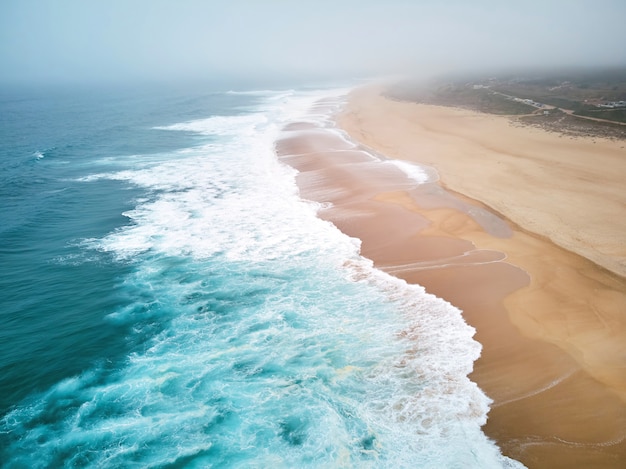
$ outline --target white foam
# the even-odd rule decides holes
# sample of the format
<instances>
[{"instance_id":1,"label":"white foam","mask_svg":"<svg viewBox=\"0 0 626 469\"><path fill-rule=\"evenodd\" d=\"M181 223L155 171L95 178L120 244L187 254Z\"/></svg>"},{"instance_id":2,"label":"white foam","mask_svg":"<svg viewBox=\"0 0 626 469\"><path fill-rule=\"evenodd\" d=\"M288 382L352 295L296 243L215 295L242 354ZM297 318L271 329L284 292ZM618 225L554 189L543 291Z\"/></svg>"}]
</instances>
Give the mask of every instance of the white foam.
<instances>
[{"instance_id":1,"label":"white foam","mask_svg":"<svg viewBox=\"0 0 626 469\"><path fill-rule=\"evenodd\" d=\"M172 130L196 132L205 135L215 135L219 136L249 134L253 132L257 126L261 125L267 122L266 115L260 114L255 114L228 116L212 116L208 118L196 120L165 126L155 127L155 129L166 130Z\"/></svg>"},{"instance_id":2,"label":"white foam","mask_svg":"<svg viewBox=\"0 0 626 469\"><path fill-rule=\"evenodd\" d=\"M113 233L101 241L89 240L99 248L116 253L121 258L128 259L152 249L174 255L183 254L205 257L224 251L232 258L275 258L286 253L299 253L328 242L318 239L329 236L329 231L318 227L326 224L315 217L315 206L298 200L293 171L277 161L273 151L273 144L285 123L302 114L319 98L319 94L311 92L288 99L294 92L277 92L263 110L239 116L218 116L167 126L160 129L189 131L220 137L216 142L193 149L187 149L166 160L155 159L145 164L144 168L92 175L81 179L86 182L107 178L126 181L154 192L155 198L124 214L131 219L132 225Z\"/></svg>"},{"instance_id":3,"label":"white foam","mask_svg":"<svg viewBox=\"0 0 626 469\"><path fill-rule=\"evenodd\" d=\"M399 449L392 457L399 466L408 463L412 453L432 454L432 461L467 461L469 467L504 467L510 463L482 433L490 401L467 376L480 352L480 345L472 339L474 330L464 322L458 309L412 285L374 269L371 262L359 256L359 243L315 216L317 206L300 200L294 179L295 171L279 163L272 148L284 124L301 116L321 97L317 92L298 93L291 91L273 94L251 114L240 116L217 116L160 128L175 131L188 131L215 138L208 144L176 153L168 158L155 158L138 168L100 174L82 179L87 182L103 178L123 180L146 189L146 197L125 214L131 223L101 239L88 241L89 246L112 253L122 260L149 259L142 254L154 253L158 259L179 258L201 261L218 256L231 262L262 263L278 261L276 265L285 266L280 275L287 275L291 265L314 269L335 268L352 284L368 284L370 293L359 295L350 305L339 288L338 279L330 275L324 284L314 286L321 294L336 291L336 303L331 293L323 308L306 298L306 278L286 279L290 295L270 297L261 313L255 311L254 320L259 322L266 315L273 328L284 328L291 310L300 311L300 321L314 321L315 327L289 330L288 345L295 357L303 343L316 344L318 335L349 341L362 335L358 343L343 345L349 355L359 343L370 344L359 359L368 359L367 376L345 364L325 371L331 374L331 383L369 383L362 401L345 403L368 424ZM171 421L171 409L176 409L182 422L195 421L193 412L210 413L206 408L184 410L178 396L149 396L168 381L177 382L175 366L185 370L181 387L187 389L189 377L208 372L218 363L216 354L241 355L243 348L229 349L227 342L217 350L199 346L212 340L213 321L190 313L177 318L170 332L156 338L146 353L132 356L118 383L92 387L88 394L94 401L106 395L143 400L160 397L164 408L158 416L176 429L176 422ZM146 261L133 280L143 292L155 292L154 304L165 301L170 294L186 298L198 290L193 283L175 285L176 291L158 291L158 282L168 268ZM392 301L402 315L401 322L360 319L370 307L382 298ZM99 431L139 429L150 425L151 419L127 417L105 421ZM425 172L410 163L392 162L417 182L425 182ZM248 336L247 347L273 340L272 328ZM110 319L122 322L137 320L135 307L116 312ZM233 336L245 336L249 321L240 321ZM329 115L307 114L307 118L324 125ZM349 439L349 434L336 430L339 441ZM180 344L187 344L184 354L179 353ZM188 323L199 320L202 328ZM345 309L333 315L332 308ZM445 455L451 447L457 454ZM88 403L81 412L89 413ZM154 379L165 380L156 386Z\"/></svg>"},{"instance_id":4,"label":"white foam","mask_svg":"<svg viewBox=\"0 0 626 469\"><path fill-rule=\"evenodd\" d=\"M423 167L417 164L410 162L401 160L397 160L386 160L385 163L391 164L395 166L405 173L411 179L418 183L424 183L429 182L430 179L428 174Z\"/></svg>"}]
</instances>

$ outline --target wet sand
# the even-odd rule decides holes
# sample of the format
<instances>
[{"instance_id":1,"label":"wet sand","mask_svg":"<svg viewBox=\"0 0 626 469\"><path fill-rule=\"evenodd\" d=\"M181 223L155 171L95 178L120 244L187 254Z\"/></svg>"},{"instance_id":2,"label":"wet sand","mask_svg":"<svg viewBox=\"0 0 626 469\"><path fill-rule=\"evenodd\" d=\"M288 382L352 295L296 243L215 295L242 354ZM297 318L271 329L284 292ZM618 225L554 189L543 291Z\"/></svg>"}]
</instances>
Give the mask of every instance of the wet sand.
<instances>
[{"instance_id":1,"label":"wet sand","mask_svg":"<svg viewBox=\"0 0 626 469\"><path fill-rule=\"evenodd\" d=\"M442 181L417 185L393 164L378 161L331 130L300 123L286 129L285 138L276 143L281 160L299 170L297 180L303 198L332 204L320 211L320 216L335 223L344 233L362 240L362 254L373 260L378 267L409 282L417 283L463 310L464 317L477 331L475 338L484 346L471 377L494 401L484 431L499 444L503 452L532 468L623 467L626 461L626 280L618 272L624 267L626 196L621 180L626 173L626 153L617 142L577 142L541 131L511 126L505 118L479 115L466 111L390 101L381 97L375 88L354 91L344 112L338 118L339 125L355 140L387 157L418 161L436 168ZM575 206L580 220L575 223L551 212L563 202ZM595 188L587 205L571 187ZM601 220L603 226L590 234L583 229ZM608 200L587 214L602 194ZM560 182L540 191L556 177ZM605 168L596 167L602 162L611 165Z\"/></svg>"}]
</instances>

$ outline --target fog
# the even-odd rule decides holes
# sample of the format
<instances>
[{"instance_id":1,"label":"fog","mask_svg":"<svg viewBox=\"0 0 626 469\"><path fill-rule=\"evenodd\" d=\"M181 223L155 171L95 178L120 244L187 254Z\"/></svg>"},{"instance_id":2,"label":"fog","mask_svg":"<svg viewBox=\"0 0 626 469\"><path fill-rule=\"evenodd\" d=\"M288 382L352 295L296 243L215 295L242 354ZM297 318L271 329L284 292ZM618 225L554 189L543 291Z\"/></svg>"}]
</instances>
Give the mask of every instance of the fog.
<instances>
[{"instance_id":1,"label":"fog","mask_svg":"<svg viewBox=\"0 0 626 469\"><path fill-rule=\"evenodd\" d=\"M1 0L0 5L0 82L68 82L200 79L224 77L269 77L292 76L319 78L356 78L413 73L431 74L445 71L488 68L559 66L626 65L626 3L622 0L564 0L509 2L499 1L331 0L131 0Z\"/></svg>"}]
</instances>

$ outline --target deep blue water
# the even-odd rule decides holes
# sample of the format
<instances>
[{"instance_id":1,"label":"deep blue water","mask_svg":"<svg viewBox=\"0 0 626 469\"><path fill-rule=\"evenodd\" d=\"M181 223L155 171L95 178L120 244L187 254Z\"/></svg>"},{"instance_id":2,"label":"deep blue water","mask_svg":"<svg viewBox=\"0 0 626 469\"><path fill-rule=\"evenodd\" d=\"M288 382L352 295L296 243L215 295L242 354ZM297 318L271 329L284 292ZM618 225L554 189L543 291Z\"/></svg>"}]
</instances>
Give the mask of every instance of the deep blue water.
<instances>
[{"instance_id":1,"label":"deep blue water","mask_svg":"<svg viewBox=\"0 0 626 469\"><path fill-rule=\"evenodd\" d=\"M299 199L293 171L277 162L272 145L286 123L303 117L322 126L330 125L328 116L308 113L316 99L330 96L339 107L346 89L304 89L236 91L208 85L191 89L82 88L4 89L0 94L0 461L4 467L504 467L511 464L481 432L490 400L466 377L481 349L457 310L443 301L377 271L359 255L358 244L315 216L316 206Z\"/></svg>"}]
</instances>

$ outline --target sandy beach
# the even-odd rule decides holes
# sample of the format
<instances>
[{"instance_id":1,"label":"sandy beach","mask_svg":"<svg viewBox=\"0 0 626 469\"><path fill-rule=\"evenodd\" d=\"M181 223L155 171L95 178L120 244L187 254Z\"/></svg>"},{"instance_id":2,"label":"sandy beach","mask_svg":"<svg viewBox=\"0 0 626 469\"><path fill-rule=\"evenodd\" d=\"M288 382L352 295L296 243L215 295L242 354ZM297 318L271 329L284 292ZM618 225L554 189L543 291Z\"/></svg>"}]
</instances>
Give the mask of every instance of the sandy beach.
<instances>
[{"instance_id":1,"label":"sandy beach","mask_svg":"<svg viewBox=\"0 0 626 469\"><path fill-rule=\"evenodd\" d=\"M466 321L478 330L475 337L484 348L471 376L494 402L484 431L501 446L503 453L532 468L623 467L626 460L626 190L626 142L568 137L514 124L506 117L480 114L465 110L395 101L382 97L380 88L366 87L355 90L336 122L362 148L356 147L331 129L320 129L303 122L288 127L276 147L281 160L299 170L297 180L303 198L333 204L320 212L320 216L335 223L343 232L362 240L362 253L380 268L407 281L417 283L463 310ZM439 180L418 185L389 161L373 162L364 148L388 158L412 161L429 166Z\"/></svg>"}]
</instances>

